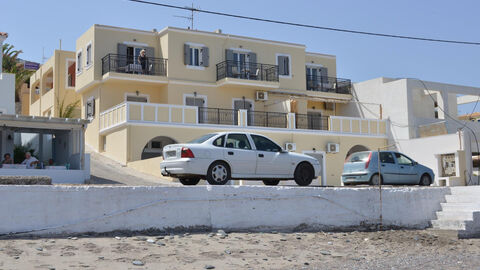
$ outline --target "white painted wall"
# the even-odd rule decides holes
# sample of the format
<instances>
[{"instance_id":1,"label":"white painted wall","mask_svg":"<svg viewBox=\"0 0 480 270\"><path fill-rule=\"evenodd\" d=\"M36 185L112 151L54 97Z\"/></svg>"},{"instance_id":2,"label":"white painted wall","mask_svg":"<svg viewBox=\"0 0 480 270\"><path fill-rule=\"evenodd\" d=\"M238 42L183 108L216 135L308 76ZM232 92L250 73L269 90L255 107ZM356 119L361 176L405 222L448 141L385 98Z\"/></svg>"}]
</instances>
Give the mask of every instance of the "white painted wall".
<instances>
[{"instance_id":1,"label":"white painted wall","mask_svg":"<svg viewBox=\"0 0 480 270\"><path fill-rule=\"evenodd\" d=\"M378 223L380 214L379 193L377 188L317 188L246 186L151 187L94 186L0 186L0 195L3 203L0 209L0 234L27 232L42 234L84 232L104 232L116 230L141 230L151 228L161 229L176 228L193 228L199 226L231 230L292 229L298 226L306 225L313 229L325 229L355 227ZM445 194L449 193L449 188L436 188L402 187L402 188L383 188L383 225L388 226L398 226L408 228L426 228L435 216L435 212L440 210L440 203L444 201Z\"/></svg>"},{"instance_id":2,"label":"white painted wall","mask_svg":"<svg viewBox=\"0 0 480 270\"><path fill-rule=\"evenodd\" d=\"M1 95L0 104L0 109L3 113L4 114L15 114L15 76L14 74L6 73L0 73L0 97Z\"/></svg>"},{"instance_id":3,"label":"white painted wall","mask_svg":"<svg viewBox=\"0 0 480 270\"><path fill-rule=\"evenodd\" d=\"M380 114L379 106L382 105L382 117L391 121L391 127L390 141L404 140L418 137L418 126L443 121L445 121L448 133L455 133L463 124L451 119L457 117L457 94L470 95L474 95L478 96L480 93L480 88L425 81L422 82L415 79L395 79L383 77L353 84L353 90L354 100L360 102L353 102L343 106L339 106L339 114L349 116L358 116L368 118L378 118ZM441 109L439 111L439 119L435 119L434 99L437 101L439 106L452 117L445 116Z\"/></svg>"},{"instance_id":4,"label":"white painted wall","mask_svg":"<svg viewBox=\"0 0 480 270\"><path fill-rule=\"evenodd\" d=\"M437 154L452 153L456 153L457 151L462 149L461 146L459 134L449 134L437 136L414 139L401 141L397 141L397 147L399 151L405 154L421 164L430 168L434 171L435 175L435 182L437 182L439 174L438 167L437 158L434 156Z\"/></svg>"}]
</instances>

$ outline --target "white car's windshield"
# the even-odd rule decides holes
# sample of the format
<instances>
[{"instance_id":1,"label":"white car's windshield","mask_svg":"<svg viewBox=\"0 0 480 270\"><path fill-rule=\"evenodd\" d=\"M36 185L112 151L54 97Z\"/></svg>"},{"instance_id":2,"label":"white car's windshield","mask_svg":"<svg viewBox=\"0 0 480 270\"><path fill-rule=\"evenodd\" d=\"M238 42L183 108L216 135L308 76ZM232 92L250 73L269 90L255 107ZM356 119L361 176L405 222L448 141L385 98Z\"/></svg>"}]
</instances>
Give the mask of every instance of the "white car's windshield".
<instances>
[{"instance_id":1,"label":"white car's windshield","mask_svg":"<svg viewBox=\"0 0 480 270\"><path fill-rule=\"evenodd\" d=\"M200 144L206 141L216 135L218 135L214 133L212 134L207 134L193 140L187 143L194 144Z\"/></svg>"}]
</instances>

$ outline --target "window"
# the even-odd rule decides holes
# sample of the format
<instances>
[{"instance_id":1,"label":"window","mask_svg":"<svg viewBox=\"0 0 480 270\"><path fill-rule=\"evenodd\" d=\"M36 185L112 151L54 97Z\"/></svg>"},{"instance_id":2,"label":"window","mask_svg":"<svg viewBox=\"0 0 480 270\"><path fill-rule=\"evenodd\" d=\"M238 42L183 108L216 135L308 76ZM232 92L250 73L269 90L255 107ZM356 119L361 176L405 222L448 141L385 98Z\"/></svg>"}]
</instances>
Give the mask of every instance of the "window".
<instances>
[{"instance_id":1,"label":"window","mask_svg":"<svg viewBox=\"0 0 480 270\"><path fill-rule=\"evenodd\" d=\"M193 140L187 143L194 144L200 144L206 141L216 135L218 134L213 133L211 134L207 134Z\"/></svg>"},{"instance_id":2,"label":"window","mask_svg":"<svg viewBox=\"0 0 480 270\"><path fill-rule=\"evenodd\" d=\"M162 142L158 141L152 141L151 144L151 149L160 149L164 148L162 146Z\"/></svg>"},{"instance_id":3,"label":"window","mask_svg":"<svg viewBox=\"0 0 480 270\"><path fill-rule=\"evenodd\" d=\"M77 69L77 73L80 73L82 70L82 53L80 50L77 54L77 61L76 59L77 63L76 65Z\"/></svg>"},{"instance_id":4,"label":"window","mask_svg":"<svg viewBox=\"0 0 480 270\"><path fill-rule=\"evenodd\" d=\"M75 60L71 59L72 60L67 60L66 64L67 66L67 77L66 79L67 83L67 87L72 88L70 87L75 87L75 71L76 67Z\"/></svg>"},{"instance_id":5,"label":"window","mask_svg":"<svg viewBox=\"0 0 480 270\"><path fill-rule=\"evenodd\" d=\"M279 67L279 75L282 76L290 76L290 56L288 55L277 54L277 63Z\"/></svg>"},{"instance_id":6,"label":"window","mask_svg":"<svg viewBox=\"0 0 480 270\"><path fill-rule=\"evenodd\" d=\"M367 162L370 156L371 152L358 152L351 154L349 158L348 157L346 162L352 163L361 162Z\"/></svg>"},{"instance_id":7,"label":"window","mask_svg":"<svg viewBox=\"0 0 480 270\"><path fill-rule=\"evenodd\" d=\"M218 147L222 147L224 146L225 136L225 135L222 136L216 139L213 143L214 146Z\"/></svg>"},{"instance_id":8,"label":"window","mask_svg":"<svg viewBox=\"0 0 480 270\"><path fill-rule=\"evenodd\" d=\"M397 163L400 165L411 165L409 166L413 165L413 161L409 158L404 155L399 153L395 153L395 155L397 159Z\"/></svg>"},{"instance_id":9,"label":"window","mask_svg":"<svg viewBox=\"0 0 480 270\"><path fill-rule=\"evenodd\" d=\"M199 49L197 48L191 47L190 50L190 65L195 66L199 66L200 60Z\"/></svg>"},{"instance_id":10,"label":"window","mask_svg":"<svg viewBox=\"0 0 480 270\"><path fill-rule=\"evenodd\" d=\"M202 44L188 43L184 44L184 64L191 67L208 67L209 63L209 52L208 47L206 47Z\"/></svg>"},{"instance_id":11,"label":"window","mask_svg":"<svg viewBox=\"0 0 480 270\"><path fill-rule=\"evenodd\" d=\"M261 151L274 152L281 152L282 150L282 148L272 141L264 137L256 135L251 135L257 150Z\"/></svg>"},{"instance_id":12,"label":"window","mask_svg":"<svg viewBox=\"0 0 480 270\"><path fill-rule=\"evenodd\" d=\"M86 48L86 62L85 64L87 67L91 65L92 63L92 45L90 44L88 44Z\"/></svg>"},{"instance_id":13,"label":"window","mask_svg":"<svg viewBox=\"0 0 480 270\"><path fill-rule=\"evenodd\" d=\"M244 134L229 134L226 143L226 147L228 148L243 149L247 150L251 150L251 146L246 135Z\"/></svg>"},{"instance_id":14,"label":"window","mask_svg":"<svg viewBox=\"0 0 480 270\"><path fill-rule=\"evenodd\" d=\"M394 158L392 153L390 152L380 152L380 157L381 163L388 163L395 164Z\"/></svg>"},{"instance_id":15,"label":"window","mask_svg":"<svg viewBox=\"0 0 480 270\"><path fill-rule=\"evenodd\" d=\"M95 100L92 96L90 99L88 99L85 105L85 117L86 119L90 119L94 117L95 115Z\"/></svg>"}]
</instances>

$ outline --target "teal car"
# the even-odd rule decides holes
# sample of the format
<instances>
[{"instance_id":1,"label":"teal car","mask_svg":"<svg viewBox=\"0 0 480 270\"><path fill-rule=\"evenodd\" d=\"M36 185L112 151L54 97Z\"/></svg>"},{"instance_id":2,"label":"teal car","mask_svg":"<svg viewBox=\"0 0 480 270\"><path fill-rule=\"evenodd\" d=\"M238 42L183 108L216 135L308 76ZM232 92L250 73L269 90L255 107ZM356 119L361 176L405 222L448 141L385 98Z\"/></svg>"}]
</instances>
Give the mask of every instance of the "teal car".
<instances>
[{"instance_id":1,"label":"teal car","mask_svg":"<svg viewBox=\"0 0 480 270\"><path fill-rule=\"evenodd\" d=\"M345 161L342 177L342 181L344 185L359 184L379 185L381 179L383 184L415 185L428 186L433 184L434 174L431 169L416 162L404 154L392 151L365 151L351 154ZM378 161L378 156L380 152L380 164Z\"/></svg>"}]
</instances>

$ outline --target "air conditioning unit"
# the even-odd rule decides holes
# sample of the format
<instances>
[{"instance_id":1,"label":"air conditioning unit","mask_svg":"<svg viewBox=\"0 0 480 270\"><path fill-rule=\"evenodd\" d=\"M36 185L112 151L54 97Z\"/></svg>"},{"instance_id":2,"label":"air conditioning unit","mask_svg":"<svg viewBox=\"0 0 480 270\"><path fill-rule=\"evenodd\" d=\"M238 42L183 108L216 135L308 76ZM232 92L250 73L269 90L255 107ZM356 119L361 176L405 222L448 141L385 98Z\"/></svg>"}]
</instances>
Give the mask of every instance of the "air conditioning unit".
<instances>
[{"instance_id":1,"label":"air conditioning unit","mask_svg":"<svg viewBox=\"0 0 480 270\"><path fill-rule=\"evenodd\" d=\"M328 143L327 146L327 153L338 153L339 151L339 144L335 143Z\"/></svg>"},{"instance_id":2,"label":"air conditioning unit","mask_svg":"<svg viewBox=\"0 0 480 270\"><path fill-rule=\"evenodd\" d=\"M256 100L259 101L264 101L268 100L268 93L264 91L257 91L256 94Z\"/></svg>"},{"instance_id":3,"label":"air conditioning unit","mask_svg":"<svg viewBox=\"0 0 480 270\"><path fill-rule=\"evenodd\" d=\"M291 143L289 142L285 144L285 150L290 152L295 151L296 151L296 145L295 143Z\"/></svg>"}]
</instances>

